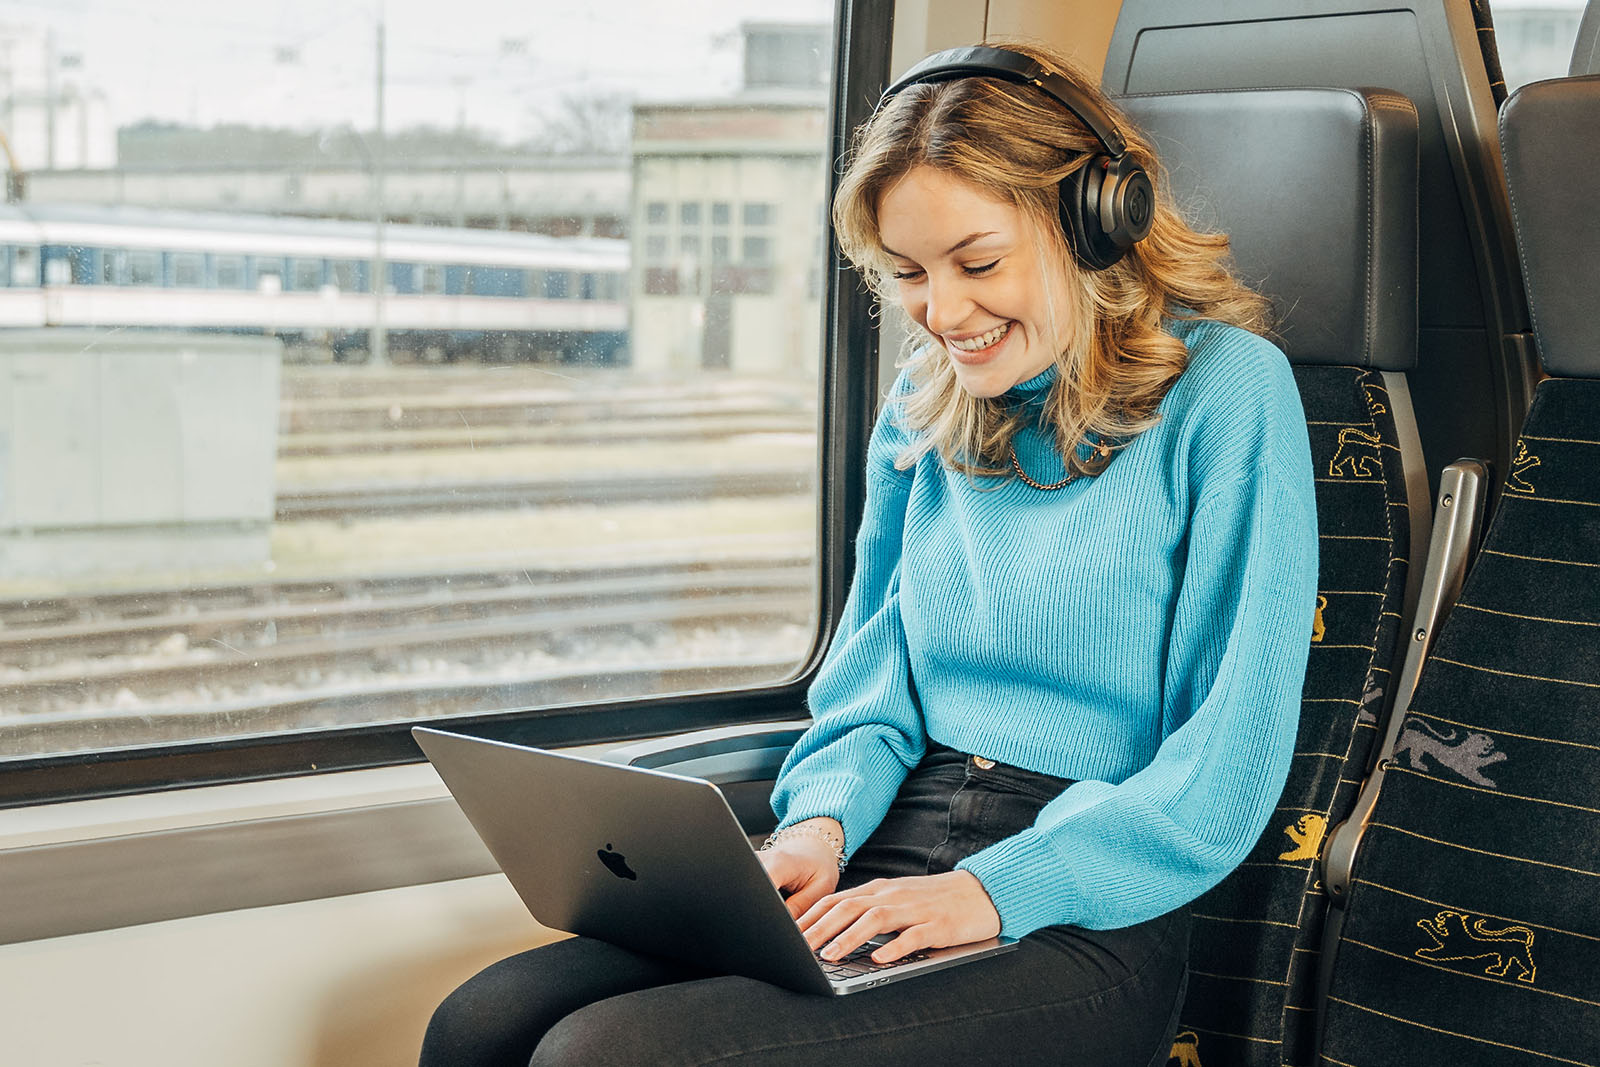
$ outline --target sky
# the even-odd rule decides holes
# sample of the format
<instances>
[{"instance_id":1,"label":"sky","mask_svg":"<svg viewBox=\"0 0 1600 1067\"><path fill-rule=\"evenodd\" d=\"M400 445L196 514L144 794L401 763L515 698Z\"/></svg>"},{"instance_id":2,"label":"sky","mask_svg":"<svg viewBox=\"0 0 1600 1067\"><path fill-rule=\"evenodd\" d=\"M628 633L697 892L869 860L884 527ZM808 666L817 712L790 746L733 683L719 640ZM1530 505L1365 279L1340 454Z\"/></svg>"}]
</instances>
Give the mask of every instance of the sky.
<instances>
[{"instance_id":1,"label":"sky","mask_svg":"<svg viewBox=\"0 0 1600 1067\"><path fill-rule=\"evenodd\" d=\"M623 93L646 99L716 95L735 89L740 79L738 29L743 21L827 22L833 14L829 0L587 0L559 5L549 0L111 0L0 0L0 26L45 28L53 32L56 53L78 67L67 74L103 91L118 127L147 117L204 125L233 121L296 127L372 125L376 108L376 42L380 11L386 35L385 124L390 130L420 124L453 127L460 122L509 138L527 137L564 94Z\"/></svg>"}]
</instances>

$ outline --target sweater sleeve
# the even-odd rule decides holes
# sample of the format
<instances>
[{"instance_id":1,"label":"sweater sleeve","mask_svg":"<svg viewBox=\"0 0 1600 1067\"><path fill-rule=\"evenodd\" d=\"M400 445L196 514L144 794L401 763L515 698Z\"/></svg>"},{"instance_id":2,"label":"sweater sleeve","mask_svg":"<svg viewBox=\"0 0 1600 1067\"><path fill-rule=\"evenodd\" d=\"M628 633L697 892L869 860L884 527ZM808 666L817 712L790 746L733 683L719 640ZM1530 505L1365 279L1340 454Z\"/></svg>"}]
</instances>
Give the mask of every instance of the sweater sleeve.
<instances>
[{"instance_id":1,"label":"sweater sleeve","mask_svg":"<svg viewBox=\"0 0 1600 1067\"><path fill-rule=\"evenodd\" d=\"M974 854L957 865L977 876L998 909L1006 935L1018 936L1058 922L1105 929L1138 923L1187 903L1215 884L1243 860L1271 816L1286 778L1296 732L1315 596L1317 547L1312 478L1307 454L1304 463L1266 462L1250 476L1216 487L1194 506L1168 653L1166 699L1170 729L1150 764L1119 783L1078 781L1042 809L1033 827Z\"/></svg>"},{"instance_id":2,"label":"sweater sleeve","mask_svg":"<svg viewBox=\"0 0 1600 1067\"><path fill-rule=\"evenodd\" d=\"M771 803L782 827L816 816L832 816L844 827L846 854L852 854L880 823L907 774L921 759L927 746L921 711L915 697L907 641L900 614L901 546L913 473L896 469L894 460L907 441L895 422L892 402L877 422L869 445L864 516L857 538L857 570L828 653L808 694L814 724L791 749L778 775Z\"/></svg>"}]
</instances>

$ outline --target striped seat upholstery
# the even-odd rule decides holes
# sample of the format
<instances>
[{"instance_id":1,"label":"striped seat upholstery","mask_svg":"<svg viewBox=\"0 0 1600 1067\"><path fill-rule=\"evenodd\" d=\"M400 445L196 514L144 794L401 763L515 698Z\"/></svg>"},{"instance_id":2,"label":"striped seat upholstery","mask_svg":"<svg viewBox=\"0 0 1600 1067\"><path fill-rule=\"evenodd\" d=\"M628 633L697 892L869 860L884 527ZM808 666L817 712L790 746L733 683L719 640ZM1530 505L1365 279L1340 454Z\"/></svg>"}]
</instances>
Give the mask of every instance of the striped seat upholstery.
<instances>
[{"instance_id":1,"label":"striped seat upholstery","mask_svg":"<svg viewBox=\"0 0 1600 1067\"><path fill-rule=\"evenodd\" d=\"M1432 1064L1526 1067L1600 1063L1600 379L1600 331L1595 328L1592 294L1600 257L1600 77L1528 85L1507 102L1501 120L1505 157L1539 354L1551 378L1540 385L1504 479L1498 508L1477 561L1425 667L1355 863L1348 908L1329 991L1327 1030L1319 1062L1350 1067Z\"/></svg>"},{"instance_id":2,"label":"striped seat upholstery","mask_svg":"<svg viewBox=\"0 0 1600 1067\"><path fill-rule=\"evenodd\" d=\"M1402 97L1376 90L1291 89L1166 94L1123 98L1124 110L1156 141L1171 191L1201 226L1229 233L1239 272L1272 299L1305 409L1317 484L1320 548L1319 596L1294 761L1274 818L1243 866L1194 904L1188 997L1180 1016L1176 1062L1269 1067L1310 1061L1316 964L1325 904L1317 861L1325 830L1343 817L1354 801L1385 703L1407 589L1411 529L1406 458L1420 469L1420 450L1403 451L1400 428L1412 418L1404 373L1416 359L1416 113Z\"/></svg>"},{"instance_id":3,"label":"striped seat upholstery","mask_svg":"<svg viewBox=\"0 0 1600 1067\"><path fill-rule=\"evenodd\" d=\"M1317 862L1325 830L1343 818L1353 804L1374 740L1395 654L1408 568L1409 518L1390 397L1380 373L1353 368L1299 367L1295 372L1306 409L1316 473L1321 560L1317 621L1314 627L1298 736L1289 778L1272 823L1242 867L1193 906L1189 996L1182 1014L1177 1060L1191 1046L1206 1064L1250 1065L1309 1064L1313 1031L1316 960L1326 906Z\"/></svg>"}]
</instances>

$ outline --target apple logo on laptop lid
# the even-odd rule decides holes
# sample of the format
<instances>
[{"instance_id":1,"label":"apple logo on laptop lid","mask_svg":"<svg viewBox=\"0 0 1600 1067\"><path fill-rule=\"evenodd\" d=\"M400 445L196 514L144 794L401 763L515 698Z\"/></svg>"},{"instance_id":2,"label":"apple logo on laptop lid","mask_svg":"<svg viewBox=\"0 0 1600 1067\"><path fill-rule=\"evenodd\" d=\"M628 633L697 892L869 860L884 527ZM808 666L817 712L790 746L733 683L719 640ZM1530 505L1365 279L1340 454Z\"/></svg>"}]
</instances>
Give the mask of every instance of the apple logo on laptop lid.
<instances>
[{"instance_id":1,"label":"apple logo on laptop lid","mask_svg":"<svg viewBox=\"0 0 1600 1067\"><path fill-rule=\"evenodd\" d=\"M629 867L621 853L612 850L611 844L607 843L605 849L597 851L597 855L604 866L618 877L637 881L637 873Z\"/></svg>"}]
</instances>

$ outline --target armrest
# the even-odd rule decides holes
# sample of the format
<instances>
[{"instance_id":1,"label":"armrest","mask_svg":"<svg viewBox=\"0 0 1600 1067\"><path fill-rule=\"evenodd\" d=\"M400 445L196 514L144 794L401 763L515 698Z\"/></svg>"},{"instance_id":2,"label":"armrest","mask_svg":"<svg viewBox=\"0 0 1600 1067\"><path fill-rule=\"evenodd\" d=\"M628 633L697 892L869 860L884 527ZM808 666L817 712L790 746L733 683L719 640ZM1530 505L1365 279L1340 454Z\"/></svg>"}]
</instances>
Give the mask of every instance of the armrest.
<instances>
[{"instance_id":1,"label":"armrest","mask_svg":"<svg viewBox=\"0 0 1600 1067\"><path fill-rule=\"evenodd\" d=\"M751 781L769 781L774 778L787 752L810 725L809 720L771 723L759 723L711 729L643 742L611 750L602 757L608 761L705 779L719 785Z\"/></svg>"},{"instance_id":2,"label":"armrest","mask_svg":"<svg viewBox=\"0 0 1600 1067\"><path fill-rule=\"evenodd\" d=\"M1387 763L1392 756L1423 667L1438 632L1458 598L1481 534L1484 502L1487 494L1487 468L1482 462L1466 459L1448 465L1442 474L1420 597L1389 718L1374 755L1374 768L1364 783L1350 817L1333 830L1323 856L1323 881L1331 903L1338 907L1344 902L1361 837L1379 794Z\"/></svg>"},{"instance_id":3,"label":"armrest","mask_svg":"<svg viewBox=\"0 0 1600 1067\"><path fill-rule=\"evenodd\" d=\"M1419 600L1388 720L1380 725L1385 730L1376 747L1373 769L1362 785L1351 815L1329 834L1322 858L1322 879L1330 904L1324 924L1318 971L1318 1007L1315 1048L1322 1048L1327 998L1344 921L1354 865L1364 833L1375 806L1404 721L1411 706L1419 676L1439 630L1457 600L1481 536L1488 475L1485 463L1465 458L1447 466L1442 474Z\"/></svg>"}]
</instances>

